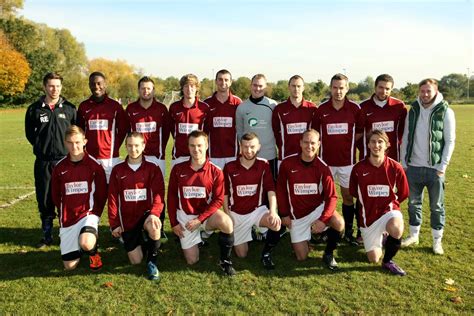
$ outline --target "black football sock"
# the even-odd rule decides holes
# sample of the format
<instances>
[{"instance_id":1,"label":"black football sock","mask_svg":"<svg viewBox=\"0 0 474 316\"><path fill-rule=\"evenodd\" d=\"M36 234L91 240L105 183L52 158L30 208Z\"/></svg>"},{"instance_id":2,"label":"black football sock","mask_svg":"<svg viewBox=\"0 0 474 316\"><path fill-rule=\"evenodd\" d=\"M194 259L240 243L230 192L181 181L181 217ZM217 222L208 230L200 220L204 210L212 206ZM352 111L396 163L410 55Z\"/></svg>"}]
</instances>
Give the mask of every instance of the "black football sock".
<instances>
[{"instance_id":1,"label":"black football sock","mask_svg":"<svg viewBox=\"0 0 474 316\"><path fill-rule=\"evenodd\" d=\"M347 205L343 204L342 206L342 210L343 216L345 223L345 235L347 236L351 236L353 232L353 228L354 210L354 205Z\"/></svg>"},{"instance_id":2,"label":"black football sock","mask_svg":"<svg viewBox=\"0 0 474 316\"><path fill-rule=\"evenodd\" d=\"M359 237L361 236L360 229L360 215L359 211L361 208L362 207L359 201L360 200L357 200L355 205L354 206L354 210L356 222L357 230L357 237Z\"/></svg>"},{"instance_id":3,"label":"black football sock","mask_svg":"<svg viewBox=\"0 0 474 316\"><path fill-rule=\"evenodd\" d=\"M165 231L164 230L164 226L166 215L165 209L166 205L164 205L164 207L160 215L160 220L162 225L161 228L161 232Z\"/></svg>"},{"instance_id":4,"label":"black football sock","mask_svg":"<svg viewBox=\"0 0 474 316\"><path fill-rule=\"evenodd\" d=\"M336 248L338 243L341 238L341 233L330 227L331 228L327 229L327 238L328 236L327 244L325 250L325 254L332 254L333 252Z\"/></svg>"},{"instance_id":5,"label":"black football sock","mask_svg":"<svg viewBox=\"0 0 474 316\"><path fill-rule=\"evenodd\" d=\"M153 240L150 237L146 243L147 249L147 263L150 262L156 264L159 250L161 243L161 241L159 240Z\"/></svg>"},{"instance_id":6,"label":"black football sock","mask_svg":"<svg viewBox=\"0 0 474 316\"><path fill-rule=\"evenodd\" d=\"M44 239L47 243L51 243L53 238L52 237L53 221L53 217L51 216L46 216L41 218L43 235L44 235Z\"/></svg>"},{"instance_id":7,"label":"black football sock","mask_svg":"<svg viewBox=\"0 0 474 316\"><path fill-rule=\"evenodd\" d=\"M89 256L93 256L96 255L98 247L98 243L96 241L96 243L92 250L91 250L87 252Z\"/></svg>"},{"instance_id":8,"label":"black football sock","mask_svg":"<svg viewBox=\"0 0 474 316\"><path fill-rule=\"evenodd\" d=\"M383 262L386 263L390 261L396 254L400 248L401 244L401 239L396 239L393 237L389 235L387 238L385 246L385 253L383 258Z\"/></svg>"},{"instance_id":9,"label":"black football sock","mask_svg":"<svg viewBox=\"0 0 474 316\"><path fill-rule=\"evenodd\" d=\"M280 239L280 231L274 231L270 229L267 232L267 234L265 244L262 251L262 255L266 254L267 253L271 253L271 252L278 243Z\"/></svg>"},{"instance_id":10,"label":"black football sock","mask_svg":"<svg viewBox=\"0 0 474 316\"><path fill-rule=\"evenodd\" d=\"M220 249L220 260L222 261L226 260L230 260L230 258L234 242L234 233L228 234L221 232L219 234L219 241L218 241Z\"/></svg>"}]
</instances>

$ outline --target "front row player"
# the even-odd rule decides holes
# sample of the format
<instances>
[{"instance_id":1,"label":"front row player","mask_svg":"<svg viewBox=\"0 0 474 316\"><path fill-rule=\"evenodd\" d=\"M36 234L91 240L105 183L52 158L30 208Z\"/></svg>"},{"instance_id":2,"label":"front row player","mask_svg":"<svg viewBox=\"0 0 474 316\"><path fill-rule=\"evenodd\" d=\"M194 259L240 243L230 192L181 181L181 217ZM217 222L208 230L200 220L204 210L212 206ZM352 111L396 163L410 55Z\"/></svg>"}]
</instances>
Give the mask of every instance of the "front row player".
<instances>
[{"instance_id":1,"label":"front row player","mask_svg":"<svg viewBox=\"0 0 474 316\"><path fill-rule=\"evenodd\" d=\"M88 253L92 270L99 270L102 266L101 258L97 250L98 225L107 197L107 188L105 172L99 162L85 152L84 148L87 141L83 130L77 126L72 125L65 131L65 146L68 152L67 156L59 161L52 174L52 200L59 211L60 233L60 247L63 263L66 270L72 270L76 268L83 252Z\"/></svg>"},{"instance_id":2,"label":"front row player","mask_svg":"<svg viewBox=\"0 0 474 316\"><path fill-rule=\"evenodd\" d=\"M208 148L208 138L205 132L197 130L190 133L188 137L189 160L177 164L172 168L169 180L168 193L168 206L169 218L173 231L179 238L186 262L191 265L199 261L199 250L198 245L202 241L200 231L201 226L205 231L219 230L220 266L226 275L232 276L236 273L230 259L234 240L232 220L227 214L218 209L222 207L224 196L224 182L222 170L210 162L206 157L206 152Z\"/></svg>"},{"instance_id":3,"label":"front row player","mask_svg":"<svg viewBox=\"0 0 474 316\"><path fill-rule=\"evenodd\" d=\"M370 151L370 156L359 162L353 168L350 180L350 193L360 201L362 206L360 210L360 224L364 245L369 261L373 263L378 263L382 255L382 242L384 233L389 232L385 245L385 254L382 261L382 268L387 270L396 275L403 276L407 273L391 260L400 248L403 231L403 220L400 205L408 196L409 192L407 179L404 170L399 163L385 155L390 145L388 135L382 130L372 130L368 135L368 142L367 146Z\"/></svg>"},{"instance_id":4,"label":"front row player","mask_svg":"<svg viewBox=\"0 0 474 316\"><path fill-rule=\"evenodd\" d=\"M232 218L234 225L234 250L238 257L246 257L248 252L248 241L252 240L252 226L265 227L269 229L263 250L261 260L265 269L274 269L275 267L271 257L271 252L278 242L280 237L281 220L277 213L276 197L273 179L269 164L265 159L256 158L261 146L258 137L255 133L245 133L240 140L240 156L234 160L226 164L224 168L225 188L224 205L224 209ZM269 205L269 209L264 203L264 197L268 197Z\"/></svg>"},{"instance_id":5,"label":"front row player","mask_svg":"<svg viewBox=\"0 0 474 316\"><path fill-rule=\"evenodd\" d=\"M146 252L147 271L149 280L160 281L161 278L157 266L157 258L160 245L160 232L161 226L160 215L164 207L164 181L160 168L152 162L146 161L143 157L145 144L143 135L137 132L132 132L127 135L125 142L128 155L126 159L113 168L110 179L108 201L108 212L110 228L114 237L123 237L124 246L131 264L140 264Z\"/></svg>"},{"instance_id":6,"label":"front row player","mask_svg":"<svg viewBox=\"0 0 474 316\"><path fill-rule=\"evenodd\" d=\"M316 130L311 129L304 132L300 141L301 154L286 158L281 164L277 184L277 201L282 223L290 229L291 241L297 260L305 260L310 252L308 242L311 238L311 233L320 233L327 229L327 245L323 257L324 262L330 270L338 270L338 265L334 258L333 253L344 229L344 219L335 211L337 200L336 191L331 171L327 165L317 156L320 145L319 134Z\"/></svg>"}]
</instances>

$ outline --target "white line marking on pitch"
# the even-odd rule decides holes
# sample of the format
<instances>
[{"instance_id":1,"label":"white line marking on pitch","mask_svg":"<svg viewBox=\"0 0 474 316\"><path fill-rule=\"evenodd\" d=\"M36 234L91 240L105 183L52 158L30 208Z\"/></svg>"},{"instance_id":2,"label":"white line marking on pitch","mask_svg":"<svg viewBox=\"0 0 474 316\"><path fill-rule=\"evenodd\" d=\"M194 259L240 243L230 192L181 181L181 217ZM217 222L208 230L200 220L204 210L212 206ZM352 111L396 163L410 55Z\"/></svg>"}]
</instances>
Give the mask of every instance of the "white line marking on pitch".
<instances>
[{"instance_id":1,"label":"white line marking on pitch","mask_svg":"<svg viewBox=\"0 0 474 316\"><path fill-rule=\"evenodd\" d=\"M35 187L33 186L0 186L0 190L12 190L23 189L27 190L26 189L30 190L31 189L35 189Z\"/></svg>"},{"instance_id":2,"label":"white line marking on pitch","mask_svg":"<svg viewBox=\"0 0 474 316\"><path fill-rule=\"evenodd\" d=\"M6 208L11 206L25 199L34 194L35 194L35 191L33 191L26 194L22 195L17 198L2 205L0 205L0 208Z\"/></svg>"}]
</instances>

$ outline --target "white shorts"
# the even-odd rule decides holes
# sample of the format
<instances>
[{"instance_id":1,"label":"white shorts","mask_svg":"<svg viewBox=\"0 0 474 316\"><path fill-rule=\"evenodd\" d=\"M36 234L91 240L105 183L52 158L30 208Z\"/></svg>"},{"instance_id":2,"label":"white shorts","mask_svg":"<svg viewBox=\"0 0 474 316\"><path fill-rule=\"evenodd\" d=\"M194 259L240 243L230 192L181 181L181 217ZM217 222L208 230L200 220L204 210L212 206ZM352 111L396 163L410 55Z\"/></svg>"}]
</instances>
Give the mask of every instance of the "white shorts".
<instances>
[{"instance_id":1,"label":"white shorts","mask_svg":"<svg viewBox=\"0 0 474 316\"><path fill-rule=\"evenodd\" d=\"M159 159L155 156L147 155L145 155L145 160L153 163L158 166L159 166L160 169L164 180L165 177L166 169L166 161L161 159Z\"/></svg>"},{"instance_id":2,"label":"white shorts","mask_svg":"<svg viewBox=\"0 0 474 316\"><path fill-rule=\"evenodd\" d=\"M97 161L101 164L105 171L107 182L108 184L110 178L111 172L114 166L121 162L121 159L117 157L118 158L102 159L97 159Z\"/></svg>"},{"instance_id":3,"label":"white shorts","mask_svg":"<svg viewBox=\"0 0 474 316\"><path fill-rule=\"evenodd\" d=\"M210 159L212 163L219 167L219 168L223 170L225 165L226 164L231 161L235 160L237 158L235 157L216 158L213 158L211 157Z\"/></svg>"},{"instance_id":4,"label":"white shorts","mask_svg":"<svg viewBox=\"0 0 474 316\"><path fill-rule=\"evenodd\" d=\"M382 247L383 233L387 232L386 231L386 226L390 219L398 217L398 218L403 219L402 212L394 210L384 214L367 228L362 227L360 228L365 250L367 252L372 251L378 248L381 249Z\"/></svg>"},{"instance_id":5,"label":"white shorts","mask_svg":"<svg viewBox=\"0 0 474 316\"><path fill-rule=\"evenodd\" d=\"M178 164L185 161L189 161L190 157L191 156L184 156L174 159L171 160L171 169L177 164Z\"/></svg>"},{"instance_id":6,"label":"white shorts","mask_svg":"<svg viewBox=\"0 0 474 316\"><path fill-rule=\"evenodd\" d=\"M261 206L256 209L250 213L243 215L230 211L230 215L233 221L234 227L234 245L239 245L247 242L252 240L252 228L254 225L258 227L261 220L264 215L269 213L269 209L265 206Z\"/></svg>"},{"instance_id":7,"label":"white shorts","mask_svg":"<svg viewBox=\"0 0 474 316\"><path fill-rule=\"evenodd\" d=\"M197 215L189 215L185 213L185 212L181 210L177 210L177 219L179 223L183 227L184 231L184 237L180 239L182 249L188 249L198 244L202 241L200 231L205 229L207 223L206 219L201 225L201 227L192 232L186 229L185 226L187 222L198 217ZM211 230L207 233L212 234Z\"/></svg>"},{"instance_id":8,"label":"white shorts","mask_svg":"<svg viewBox=\"0 0 474 316\"><path fill-rule=\"evenodd\" d=\"M59 233L60 241L60 245L61 255L67 254L73 252L81 250L79 243L79 238L80 232L83 227L88 226L95 228L98 232L98 225L100 218L95 215L91 214L86 216L73 225L65 228L60 228Z\"/></svg>"},{"instance_id":9,"label":"white shorts","mask_svg":"<svg viewBox=\"0 0 474 316\"><path fill-rule=\"evenodd\" d=\"M335 182L339 184L341 187L345 188L349 188L350 176L353 166L354 165L348 165L350 166L345 166L339 167L329 166Z\"/></svg>"},{"instance_id":10,"label":"white shorts","mask_svg":"<svg viewBox=\"0 0 474 316\"><path fill-rule=\"evenodd\" d=\"M324 202L319 205L316 209L309 214L304 217L295 220L291 220L291 224L290 235L292 243L297 243L305 241L309 241L311 238L311 226L315 221L319 219L324 209Z\"/></svg>"}]
</instances>

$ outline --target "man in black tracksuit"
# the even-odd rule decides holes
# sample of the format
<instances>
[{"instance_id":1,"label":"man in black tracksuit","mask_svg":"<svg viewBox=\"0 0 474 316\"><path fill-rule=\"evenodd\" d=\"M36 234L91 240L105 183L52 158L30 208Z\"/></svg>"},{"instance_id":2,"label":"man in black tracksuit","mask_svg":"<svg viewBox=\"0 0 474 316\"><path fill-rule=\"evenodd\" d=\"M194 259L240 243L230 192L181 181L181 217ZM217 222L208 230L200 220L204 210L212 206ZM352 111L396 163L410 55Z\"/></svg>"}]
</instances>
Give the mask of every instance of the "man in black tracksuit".
<instances>
[{"instance_id":1,"label":"man in black tracksuit","mask_svg":"<svg viewBox=\"0 0 474 316\"><path fill-rule=\"evenodd\" d=\"M66 156L67 152L64 144L65 132L68 127L76 122L76 107L72 104L60 96L63 78L59 74L53 73L48 73L43 79L43 85L45 93L40 99L28 107L25 118L25 131L26 137L33 147L33 152L36 157L34 168L36 195L42 225L43 237L37 247L40 248L51 245L52 241L52 234L53 220L55 217L55 208L51 196L51 174L53 168L59 160Z\"/></svg>"}]
</instances>

